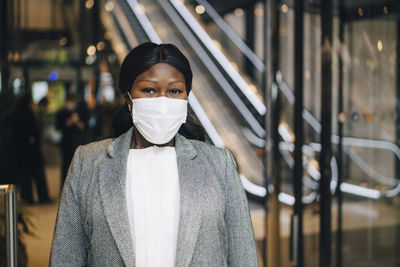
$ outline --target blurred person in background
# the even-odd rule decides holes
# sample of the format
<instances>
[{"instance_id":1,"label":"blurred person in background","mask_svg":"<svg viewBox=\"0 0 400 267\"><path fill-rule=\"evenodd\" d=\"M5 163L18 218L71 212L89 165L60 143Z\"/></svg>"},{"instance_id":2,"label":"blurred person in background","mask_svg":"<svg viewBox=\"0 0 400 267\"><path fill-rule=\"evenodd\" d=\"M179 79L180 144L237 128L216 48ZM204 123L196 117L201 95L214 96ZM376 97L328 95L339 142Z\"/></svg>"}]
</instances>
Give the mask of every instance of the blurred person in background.
<instances>
[{"instance_id":1,"label":"blurred person in background","mask_svg":"<svg viewBox=\"0 0 400 267\"><path fill-rule=\"evenodd\" d=\"M88 109L84 101L78 103L78 98L76 94L69 93L66 98L65 107L58 112L56 116L56 129L60 130L62 134L60 145L61 152L62 156L62 170L61 189L65 180L67 173L69 167L75 151L78 146L86 143L87 134L88 116Z\"/></svg>"},{"instance_id":2,"label":"blurred person in background","mask_svg":"<svg viewBox=\"0 0 400 267\"><path fill-rule=\"evenodd\" d=\"M34 203L33 194L32 181L35 181L40 203L50 203L44 168L44 158L41 149L41 140L40 131L37 125L32 107L33 105L32 99L30 94L25 94L18 99L14 108L5 113L2 119L1 128L2 159L3 164L7 164L6 171L4 175L9 177L9 182L18 184L21 190L21 198L29 203Z\"/></svg>"},{"instance_id":3,"label":"blurred person in background","mask_svg":"<svg viewBox=\"0 0 400 267\"><path fill-rule=\"evenodd\" d=\"M176 46L169 44L144 43L133 49L126 57L122 65L119 80L119 88L127 100L114 123L118 137L79 147L76 151L62 192L50 257L50 266L132 266L147 267L198 266L258 266L256 247L246 196L238 174L236 165L230 152L200 141L204 139L204 133L193 119L187 116L188 98L192 82L192 73L189 62Z\"/></svg>"}]
</instances>

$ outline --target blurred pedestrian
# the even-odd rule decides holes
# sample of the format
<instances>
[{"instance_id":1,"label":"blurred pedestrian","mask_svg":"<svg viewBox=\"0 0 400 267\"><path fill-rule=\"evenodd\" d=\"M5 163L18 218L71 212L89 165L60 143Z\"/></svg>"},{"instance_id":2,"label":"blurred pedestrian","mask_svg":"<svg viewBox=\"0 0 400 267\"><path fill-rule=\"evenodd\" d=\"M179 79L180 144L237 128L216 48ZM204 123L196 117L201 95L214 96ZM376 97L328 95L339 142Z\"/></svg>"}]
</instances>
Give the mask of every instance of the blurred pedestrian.
<instances>
[{"instance_id":1,"label":"blurred pedestrian","mask_svg":"<svg viewBox=\"0 0 400 267\"><path fill-rule=\"evenodd\" d=\"M65 107L58 112L56 116L56 128L62 132L62 137L60 145L62 157L62 177L61 188L62 188L68 169L74 154L75 150L78 146L86 143L86 136L88 120L88 111L87 106L85 102L79 102L77 95L71 93L67 95L65 105Z\"/></svg>"},{"instance_id":2,"label":"blurred pedestrian","mask_svg":"<svg viewBox=\"0 0 400 267\"><path fill-rule=\"evenodd\" d=\"M18 184L21 190L21 198L30 203L34 203L33 194L32 181L35 181L39 199L39 202L44 203L50 202L47 186L44 168L44 158L41 149L41 141L40 132L37 126L32 107L33 103L30 94L26 94L19 98L14 108L6 112L2 120L2 143L3 157L8 163L7 174L12 180L11 182Z\"/></svg>"}]
</instances>

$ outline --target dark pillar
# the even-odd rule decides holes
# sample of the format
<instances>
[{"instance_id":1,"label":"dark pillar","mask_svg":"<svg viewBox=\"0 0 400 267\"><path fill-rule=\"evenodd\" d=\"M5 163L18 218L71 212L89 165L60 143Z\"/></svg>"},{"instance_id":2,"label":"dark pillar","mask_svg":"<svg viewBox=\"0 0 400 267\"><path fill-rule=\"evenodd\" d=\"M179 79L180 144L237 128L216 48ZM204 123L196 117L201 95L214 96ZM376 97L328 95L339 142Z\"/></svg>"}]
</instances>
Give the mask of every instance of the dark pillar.
<instances>
[{"instance_id":1,"label":"dark pillar","mask_svg":"<svg viewBox=\"0 0 400 267\"><path fill-rule=\"evenodd\" d=\"M270 16L268 13L271 5L270 0L266 0L263 4L264 11L263 24L263 59L265 66L262 76L262 88L264 93L266 106L266 112L264 122L264 127L266 134L263 160L264 164L264 186L267 190L270 183L271 171L271 148L271 130L270 132L271 126L271 109L270 92L271 84L266 77L269 77L270 65L268 62L268 60L270 53L270 21L269 23ZM267 265L267 236L265 233L263 242L263 246L261 251L262 255L261 255L264 267ZM264 221L265 225L264 232L267 233L268 219L268 192L264 201L265 217Z\"/></svg>"},{"instance_id":2,"label":"dark pillar","mask_svg":"<svg viewBox=\"0 0 400 267\"><path fill-rule=\"evenodd\" d=\"M321 150L319 163L321 176L320 181L320 263L320 267L327 267L331 266L331 194L330 187L331 177L330 162L332 153L331 148L331 142L332 128L331 124L332 116L332 56L333 6L333 0L326 0L321 2L321 15L322 37L321 43L322 61L322 75L321 98L321 123L322 127L321 134Z\"/></svg>"},{"instance_id":3,"label":"dark pillar","mask_svg":"<svg viewBox=\"0 0 400 267\"><path fill-rule=\"evenodd\" d=\"M93 14L92 18L93 20L94 40L94 44L96 47L100 40L99 35L100 37L100 16L99 11L100 13L99 1L94 1L93 10ZM95 83L95 87L96 107L101 100L99 89L100 85L100 57L101 52L97 51L96 57L96 61L94 65Z\"/></svg>"},{"instance_id":4,"label":"dark pillar","mask_svg":"<svg viewBox=\"0 0 400 267\"><path fill-rule=\"evenodd\" d=\"M22 49L21 31L21 0L17 0L16 2L15 13L15 23L14 34L16 38L15 48L21 56L19 57L22 58Z\"/></svg>"},{"instance_id":5,"label":"dark pillar","mask_svg":"<svg viewBox=\"0 0 400 267\"><path fill-rule=\"evenodd\" d=\"M280 224L279 220L280 208L278 197L280 191L281 177L281 164L279 147L280 137L278 130L281 114L281 105L277 77L279 70L279 23L280 11L278 5L278 0L266 0L266 4L270 11L265 13L265 19L271 24L266 28L269 44L266 48L266 58L266 69L270 66L270 70L272 83L270 93L266 95L270 102L270 134L272 141L270 146L272 151L267 156L271 155L270 166L271 175L269 176L274 189L268 196L268 209L266 221L266 255L266 262L265 266L269 266L274 267L281 266L281 261ZM267 134L266 151L268 151L269 140ZM271 86L267 82L267 87Z\"/></svg>"},{"instance_id":6,"label":"dark pillar","mask_svg":"<svg viewBox=\"0 0 400 267\"><path fill-rule=\"evenodd\" d=\"M77 92L76 92L79 96L83 98L84 96L84 86L82 80L82 68L85 64L86 48L86 30L85 32L86 26L85 28L86 24L85 18L86 12L85 1L80 1L79 19L80 23L79 22L80 28L79 26L80 40L80 56L78 62L76 77Z\"/></svg>"},{"instance_id":7,"label":"dark pillar","mask_svg":"<svg viewBox=\"0 0 400 267\"><path fill-rule=\"evenodd\" d=\"M400 19L398 19L397 24L397 32L396 53L396 69L397 73L396 77L397 95L397 108L396 106L397 113L396 126L396 130L397 146L400 146ZM396 168L395 173L397 178L400 177L400 163L398 159L394 159L396 160L396 165L395 163Z\"/></svg>"},{"instance_id":8,"label":"dark pillar","mask_svg":"<svg viewBox=\"0 0 400 267\"><path fill-rule=\"evenodd\" d=\"M336 247L336 267L342 267L343 261L343 252L342 248L343 232L343 222L342 215L343 195L340 189L341 184L343 181L343 146L342 142L343 138L343 118L337 117L338 125L338 131L339 141L337 151L338 177L338 182L337 186L336 193L338 208L337 226ZM342 55L339 55L338 61L339 65L339 78L338 107L338 116L344 112L343 105L343 60ZM344 0L339 0L339 36L340 44L343 45L344 43Z\"/></svg>"},{"instance_id":9,"label":"dark pillar","mask_svg":"<svg viewBox=\"0 0 400 267\"><path fill-rule=\"evenodd\" d=\"M303 107L303 46L304 2L303 0L296 0L294 5L295 11L295 29L294 74L294 88L295 92L294 115L294 128L295 140L294 161L293 180L295 201L294 208L292 240L293 256L294 266L302 267L304 266L303 243L303 210L302 197L303 193L302 186L303 171L302 148L304 140L304 122L302 117Z\"/></svg>"},{"instance_id":10,"label":"dark pillar","mask_svg":"<svg viewBox=\"0 0 400 267\"><path fill-rule=\"evenodd\" d=\"M245 8L245 14L246 18L245 25L245 37L246 43L251 50L254 51L255 47L255 17L254 13L255 5L251 4ZM246 57L243 55L245 59L245 69L248 75L253 79L254 79L254 66L252 62Z\"/></svg>"},{"instance_id":11,"label":"dark pillar","mask_svg":"<svg viewBox=\"0 0 400 267\"><path fill-rule=\"evenodd\" d=\"M1 11L0 21L1 25L0 30L0 40L3 40L0 42L1 48L1 86L2 90L1 94L3 97L9 93L8 80L9 82L9 65L8 56L9 50L8 19L8 8L7 4L8 0L0 0L0 13Z\"/></svg>"},{"instance_id":12,"label":"dark pillar","mask_svg":"<svg viewBox=\"0 0 400 267\"><path fill-rule=\"evenodd\" d=\"M23 70L24 84L24 88L25 94L30 94L32 93L31 88L30 80L29 75L29 68L27 64L25 62L23 65Z\"/></svg>"}]
</instances>

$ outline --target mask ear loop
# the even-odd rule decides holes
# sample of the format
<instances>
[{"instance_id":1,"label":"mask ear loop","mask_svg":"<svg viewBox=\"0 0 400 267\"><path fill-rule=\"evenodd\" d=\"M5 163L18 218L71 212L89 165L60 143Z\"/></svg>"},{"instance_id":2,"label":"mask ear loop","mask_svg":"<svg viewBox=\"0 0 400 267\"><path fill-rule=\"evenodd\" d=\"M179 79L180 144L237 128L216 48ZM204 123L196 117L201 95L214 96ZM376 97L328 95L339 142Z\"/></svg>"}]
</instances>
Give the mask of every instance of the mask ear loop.
<instances>
[{"instance_id":1,"label":"mask ear loop","mask_svg":"<svg viewBox=\"0 0 400 267\"><path fill-rule=\"evenodd\" d=\"M132 120L133 123L132 112L133 100L129 92L125 93L124 95L127 99L128 103L127 103L130 114L131 112L130 116ZM136 142L135 139L135 137L132 138L132 143ZM135 135L135 131L133 131L133 135ZM130 104L129 102L130 100ZM133 127L135 127L134 125Z\"/></svg>"},{"instance_id":2,"label":"mask ear loop","mask_svg":"<svg viewBox=\"0 0 400 267\"><path fill-rule=\"evenodd\" d=\"M132 112L132 108L131 105L133 105L133 99L131 97L129 92L128 91L125 95L126 97L127 95L130 101L130 105L128 102L128 108L130 112Z\"/></svg>"}]
</instances>

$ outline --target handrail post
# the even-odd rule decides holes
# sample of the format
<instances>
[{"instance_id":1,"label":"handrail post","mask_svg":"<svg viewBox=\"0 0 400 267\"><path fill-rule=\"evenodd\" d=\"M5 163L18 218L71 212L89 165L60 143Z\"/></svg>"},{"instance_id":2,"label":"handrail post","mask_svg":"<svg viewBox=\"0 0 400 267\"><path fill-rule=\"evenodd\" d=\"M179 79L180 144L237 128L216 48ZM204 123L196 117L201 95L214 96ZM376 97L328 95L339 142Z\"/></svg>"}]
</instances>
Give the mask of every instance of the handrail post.
<instances>
[{"instance_id":1,"label":"handrail post","mask_svg":"<svg viewBox=\"0 0 400 267\"><path fill-rule=\"evenodd\" d=\"M4 194L5 202L5 208L6 230L6 238L7 260L7 267L17 267L17 226L16 228L17 222L17 212L16 193L14 189L14 185L0 185L0 193Z\"/></svg>"}]
</instances>

